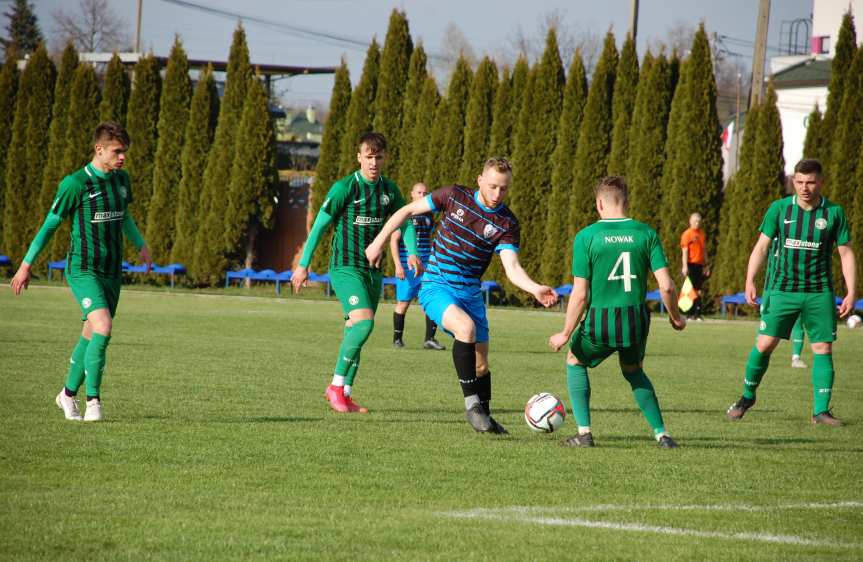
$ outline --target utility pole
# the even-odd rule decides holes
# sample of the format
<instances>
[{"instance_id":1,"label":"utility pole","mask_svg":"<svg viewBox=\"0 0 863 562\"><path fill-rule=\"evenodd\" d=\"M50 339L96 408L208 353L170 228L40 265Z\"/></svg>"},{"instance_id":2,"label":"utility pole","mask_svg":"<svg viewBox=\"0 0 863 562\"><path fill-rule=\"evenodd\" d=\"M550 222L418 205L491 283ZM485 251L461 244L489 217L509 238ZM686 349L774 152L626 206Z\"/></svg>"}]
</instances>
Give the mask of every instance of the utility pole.
<instances>
[{"instance_id":1,"label":"utility pole","mask_svg":"<svg viewBox=\"0 0 863 562\"><path fill-rule=\"evenodd\" d=\"M142 8L142 0L137 0L137 8L136 29L135 50L136 54L141 52L141 30Z\"/></svg>"},{"instance_id":2,"label":"utility pole","mask_svg":"<svg viewBox=\"0 0 863 562\"><path fill-rule=\"evenodd\" d=\"M770 6L770 0L760 0L754 51L750 107L757 105L760 101L763 93L764 75L764 63L766 55L766 47L768 30Z\"/></svg>"},{"instance_id":3,"label":"utility pole","mask_svg":"<svg viewBox=\"0 0 863 562\"><path fill-rule=\"evenodd\" d=\"M630 27L630 31L632 38L633 42L635 42L637 35L638 18L639 4L639 0L631 0L631 10Z\"/></svg>"},{"instance_id":4,"label":"utility pole","mask_svg":"<svg viewBox=\"0 0 863 562\"><path fill-rule=\"evenodd\" d=\"M732 140L734 144L734 152L735 156L734 158L733 173L736 173L739 168L739 156L740 134L740 108L741 86L741 75L738 71L736 85L736 111L734 125L734 132Z\"/></svg>"}]
</instances>

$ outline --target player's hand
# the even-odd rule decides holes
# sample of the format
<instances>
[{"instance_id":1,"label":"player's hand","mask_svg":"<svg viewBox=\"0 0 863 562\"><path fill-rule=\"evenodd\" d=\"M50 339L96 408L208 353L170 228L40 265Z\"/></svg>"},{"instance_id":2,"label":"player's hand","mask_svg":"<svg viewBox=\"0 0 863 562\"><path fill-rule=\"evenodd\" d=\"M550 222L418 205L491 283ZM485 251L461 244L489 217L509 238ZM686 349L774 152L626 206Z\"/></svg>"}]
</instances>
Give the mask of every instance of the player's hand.
<instances>
[{"instance_id":1,"label":"player's hand","mask_svg":"<svg viewBox=\"0 0 863 562\"><path fill-rule=\"evenodd\" d=\"M370 266L374 268L379 268L380 263L383 253L383 248L373 242L366 247L365 253L366 257Z\"/></svg>"},{"instance_id":2,"label":"player's hand","mask_svg":"<svg viewBox=\"0 0 863 562\"><path fill-rule=\"evenodd\" d=\"M677 331L681 331L685 328L687 324L686 317L682 315L679 315L676 317L669 315L669 321L673 329Z\"/></svg>"},{"instance_id":3,"label":"player's hand","mask_svg":"<svg viewBox=\"0 0 863 562\"><path fill-rule=\"evenodd\" d=\"M838 309L839 317L844 319L854 311L855 305L855 295L853 292L849 292L839 305Z\"/></svg>"},{"instance_id":4,"label":"player's hand","mask_svg":"<svg viewBox=\"0 0 863 562\"><path fill-rule=\"evenodd\" d=\"M704 277L709 278L711 275L711 269L709 265L705 265L704 268Z\"/></svg>"},{"instance_id":5,"label":"player's hand","mask_svg":"<svg viewBox=\"0 0 863 562\"><path fill-rule=\"evenodd\" d=\"M422 263L418 256L414 255L409 255L407 260L409 269L413 270L414 277L418 278L423 274L424 268Z\"/></svg>"},{"instance_id":6,"label":"player's hand","mask_svg":"<svg viewBox=\"0 0 863 562\"><path fill-rule=\"evenodd\" d=\"M395 277L400 280L402 280L406 279L406 276L405 271L400 262L397 262L395 266Z\"/></svg>"},{"instance_id":7,"label":"player's hand","mask_svg":"<svg viewBox=\"0 0 863 562\"><path fill-rule=\"evenodd\" d=\"M747 279L745 287L745 294L746 302L753 306L757 305L756 298L757 300L757 291L753 282Z\"/></svg>"},{"instance_id":8,"label":"player's hand","mask_svg":"<svg viewBox=\"0 0 863 562\"><path fill-rule=\"evenodd\" d=\"M549 337L548 344L554 351L559 351L562 347L568 343L569 337L565 332L559 332Z\"/></svg>"},{"instance_id":9,"label":"player's hand","mask_svg":"<svg viewBox=\"0 0 863 562\"><path fill-rule=\"evenodd\" d=\"M20 295L22 291L28 288L31 277L31 265L23 262L13 277L10 284L12 290L15 295Z\"/></svg>"},{"instance_id":10,"label":"player's hand","mask_svg":"<svg viewBox=\"0 0 863 562\"><path fill-rule=\"evenodd\" d=\"M308 269L302 266L298 266L297 268L293 270L291 279L291 283L295 293L297 294L300 292L301 288L307 286L308 273Z\"/></svg>"},{"instance_id":11,"label":"player's hand","mask_svg":"<svg viewBox=\"0 0 863 562\"><path fill-rule=\"evenodd\" d=\"M552 287L544 286L538 286L532 293L538 302L539 302L546 308L551 306L557 303L559 297Z\"/></svg>"},{"instance_id":12,"label":"player's hand","mask_svg":"<svg viewBox=\"0 0 863 562\"><path fill-rule=\"evenodd\" d=\"M685 264L684 264L681 269L681 273L683 278L686 278L688 275L688 266Z\"/></svg>"},{"instance_id":13,"label":"player's hand","mask_svg":"<svg viewBox=\"0 0 863 562\"><path fill-rule=\"evenodd\" d=\"M152 259L150 255L148 246L144 245L139 252L139 256L144 264L145 264L146 268L145 272L149 273L152 267Z\"/></svg>"}]
</instances>

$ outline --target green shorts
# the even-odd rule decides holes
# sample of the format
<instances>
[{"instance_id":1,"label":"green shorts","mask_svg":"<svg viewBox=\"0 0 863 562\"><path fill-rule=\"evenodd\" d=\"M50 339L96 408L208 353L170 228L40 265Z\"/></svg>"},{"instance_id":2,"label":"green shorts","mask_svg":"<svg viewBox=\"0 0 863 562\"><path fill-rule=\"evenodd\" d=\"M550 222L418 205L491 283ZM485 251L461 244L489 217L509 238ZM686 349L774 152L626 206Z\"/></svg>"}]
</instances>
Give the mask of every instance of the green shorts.
<instances>
[{"instance_id":1,"label":"green shorts","mask_svg":"<svg viewBox=\"0 0 863 562\"><path fill-rule=\"evenodd\" d=\"M88 272L71 272L67 269L65 277L75 299L81 308L82 312L82 321L87 319L87 315L95 310L107 308L112 318L115 316L122 284L122 279L104 277Z\"/></svg>"},{"instance_id":2,"label":"green shorts","mask_svg":"<svg viewBox=\"0 0 863 562\"><path fill-rule=\"evenodd\" d=\"M341 304L346 318L350 311L361 309L369 309L376 311L381 293L382 285L382 270L371 270L356 268L343 267L333 269L329 271L331 285Z\"/></svg>"},{"instance_id":3,"label":"green shorts","mask_svg":"<svg viewBox=\"0 0 863 562\"><path fill-rule=\"evenodd\" d=\"M789 339L795 322L800 317L811 342L815 343L832 342L836 340L837 323L835 302L833 294L829 292L809 293L797 293L778 291L771 291L763 297L761 309L761 320L758 333L783 339Z\"/></svg>"},{"instance_id":4,"label":"green shorts","mask_svg":"<svg viewBox=\"0 0 863 562\"><path fill-rule=\"evenodd\" d=\"M646 345L646 340L627 347L615 347L596 342L586 336L580 326L573 335L570 341L570 350L582 365L591 368L598 366L613 353L617 352L621 363L629 365L641 364L645 355Z\"/></svg>"}]
</instances>

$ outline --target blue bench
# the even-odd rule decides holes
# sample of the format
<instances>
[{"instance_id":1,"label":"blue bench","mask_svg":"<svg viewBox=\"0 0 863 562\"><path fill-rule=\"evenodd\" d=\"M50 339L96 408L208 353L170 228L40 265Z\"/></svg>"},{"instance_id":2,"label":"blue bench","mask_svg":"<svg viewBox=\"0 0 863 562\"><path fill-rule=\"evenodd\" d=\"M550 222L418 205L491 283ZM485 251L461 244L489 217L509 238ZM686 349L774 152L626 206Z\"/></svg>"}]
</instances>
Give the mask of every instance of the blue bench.
<instances>
[{"instance_id":1,"label":"blue bench","mask_svg":"<svg viewBox=\"0 0 863 562\"><path fill-rule=\"evenodd\" d=\"M261 271L257 271L251 268L246 268L238 271L232 271L226 272L225 281L225 289L230 286L231 281L242 281L246 280L253 281L257 281L272 282L276 283L276 294L279 294L280 286L281 282L280 275L271 269L266 269Z\"/></svg>"},{"instance_id":2,"label":"blue bench","mask_svg":"<svg viewBox=\"0 0 863 562\"><path fill-rule=\"evenodd\" d=\"M398 281L398 277L385 277L382 279L381 294L381 298L384 298L384 293L386 286L391 286L395 287Z\"/></svg>"},{"instance_id":3,"label":"blue bench","mask_svg":"<svg viewBox=\"0 0 863 562\"><path fill-rule=\"evenodd\" d=\"M11 266L12 264L11 260L8 256L2 255L0 255L0 266Z\"/></svg>"},{"instance_id":4,"label":"blue bench","mask_svg":"<svg viewBox=\"0 0 863 562\"><path fill-rule=\"evenodd\" d=\"M735 305L733 316L737 317L737 306L747 304L744 292L740 292L733 295L726 295L721 298L721 313L724 317L726 314L726 307L731 304ZM760 297L756 297L756 303L760 305L761 301Z\"/></svg>"},{"instance_id":5,"label":"blue bench","mask_svg":"<svg viewBox=\"0 0 863 562\"><path fill-rule=\"evenodd\" d=\"M330 277L328 273L320 274L309 272L308 276L308 280L312 282L325 283L325 294L330 297L331 293Z\"/></svg>"},{"instance_id":6,"label":"blue bench","mask_svg":"<svg viewBox=\"0 0 863 562\"><path fill-rule=\"evenodd\" d=\"M153 264L151 272L162 275L166 275L170 276L170 285L173 289L175 285L175 279L177 275L183 275L187 273L186 267L181 264L174 263L166 266L160 266Z\"/></svg>"},{"instance_id":7,"label":"blue bench","mask_svg":"<svg viewBox=\"0 0 863 562\"><path fill-rule=\"evenodd\" d=\"M486 306L490 306L490 293L493 291L497 291L501 289L501 286L497 282L489 280L490 281L482 281L480 288L482 293L483 291Z\"/></svg>"},{"instance_id":8,"label":"blue bench","mask_svg":"<svg viewBox=\"0 0 863 562\"><path fill-rule=\"evenodd\" d=\"M52 280L52 274L54 270L59 270L61 273L61 279L65 270L66 264L66 260L60 260L48 262L48 280Z\"/></svg>"}]
</instances>

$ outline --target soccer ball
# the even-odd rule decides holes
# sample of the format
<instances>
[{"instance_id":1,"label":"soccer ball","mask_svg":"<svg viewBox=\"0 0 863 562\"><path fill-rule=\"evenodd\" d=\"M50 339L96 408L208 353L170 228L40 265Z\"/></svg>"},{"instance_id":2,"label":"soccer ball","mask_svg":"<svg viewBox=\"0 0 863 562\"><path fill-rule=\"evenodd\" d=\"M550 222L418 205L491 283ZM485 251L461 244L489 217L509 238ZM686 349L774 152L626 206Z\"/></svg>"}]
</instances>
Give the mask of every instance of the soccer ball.
<instances>
[{"instance_id":1,"label":"soccer ball","mask_svg":"<svg viewBox=\"0 0 863 562\"><path fill-rule=\"evenodd\" d=\"M852 329L860 326L863 321L859 315L855 314L849 317L846 322L847 326Z\"/></svg>"},{"instance_id":2,"label":"soccer ball","mask_svg":"<svg viewBox=\"0 0 863 562\"><path fill-rule=\"evenodd\" d=\"M526 404L524 414L525 420L530 429L537 432L551 433L558 429L565 422L566 412L563 403L555 396L549 393L540 393L531 397Z\"/></svg>"}]
</instances>

